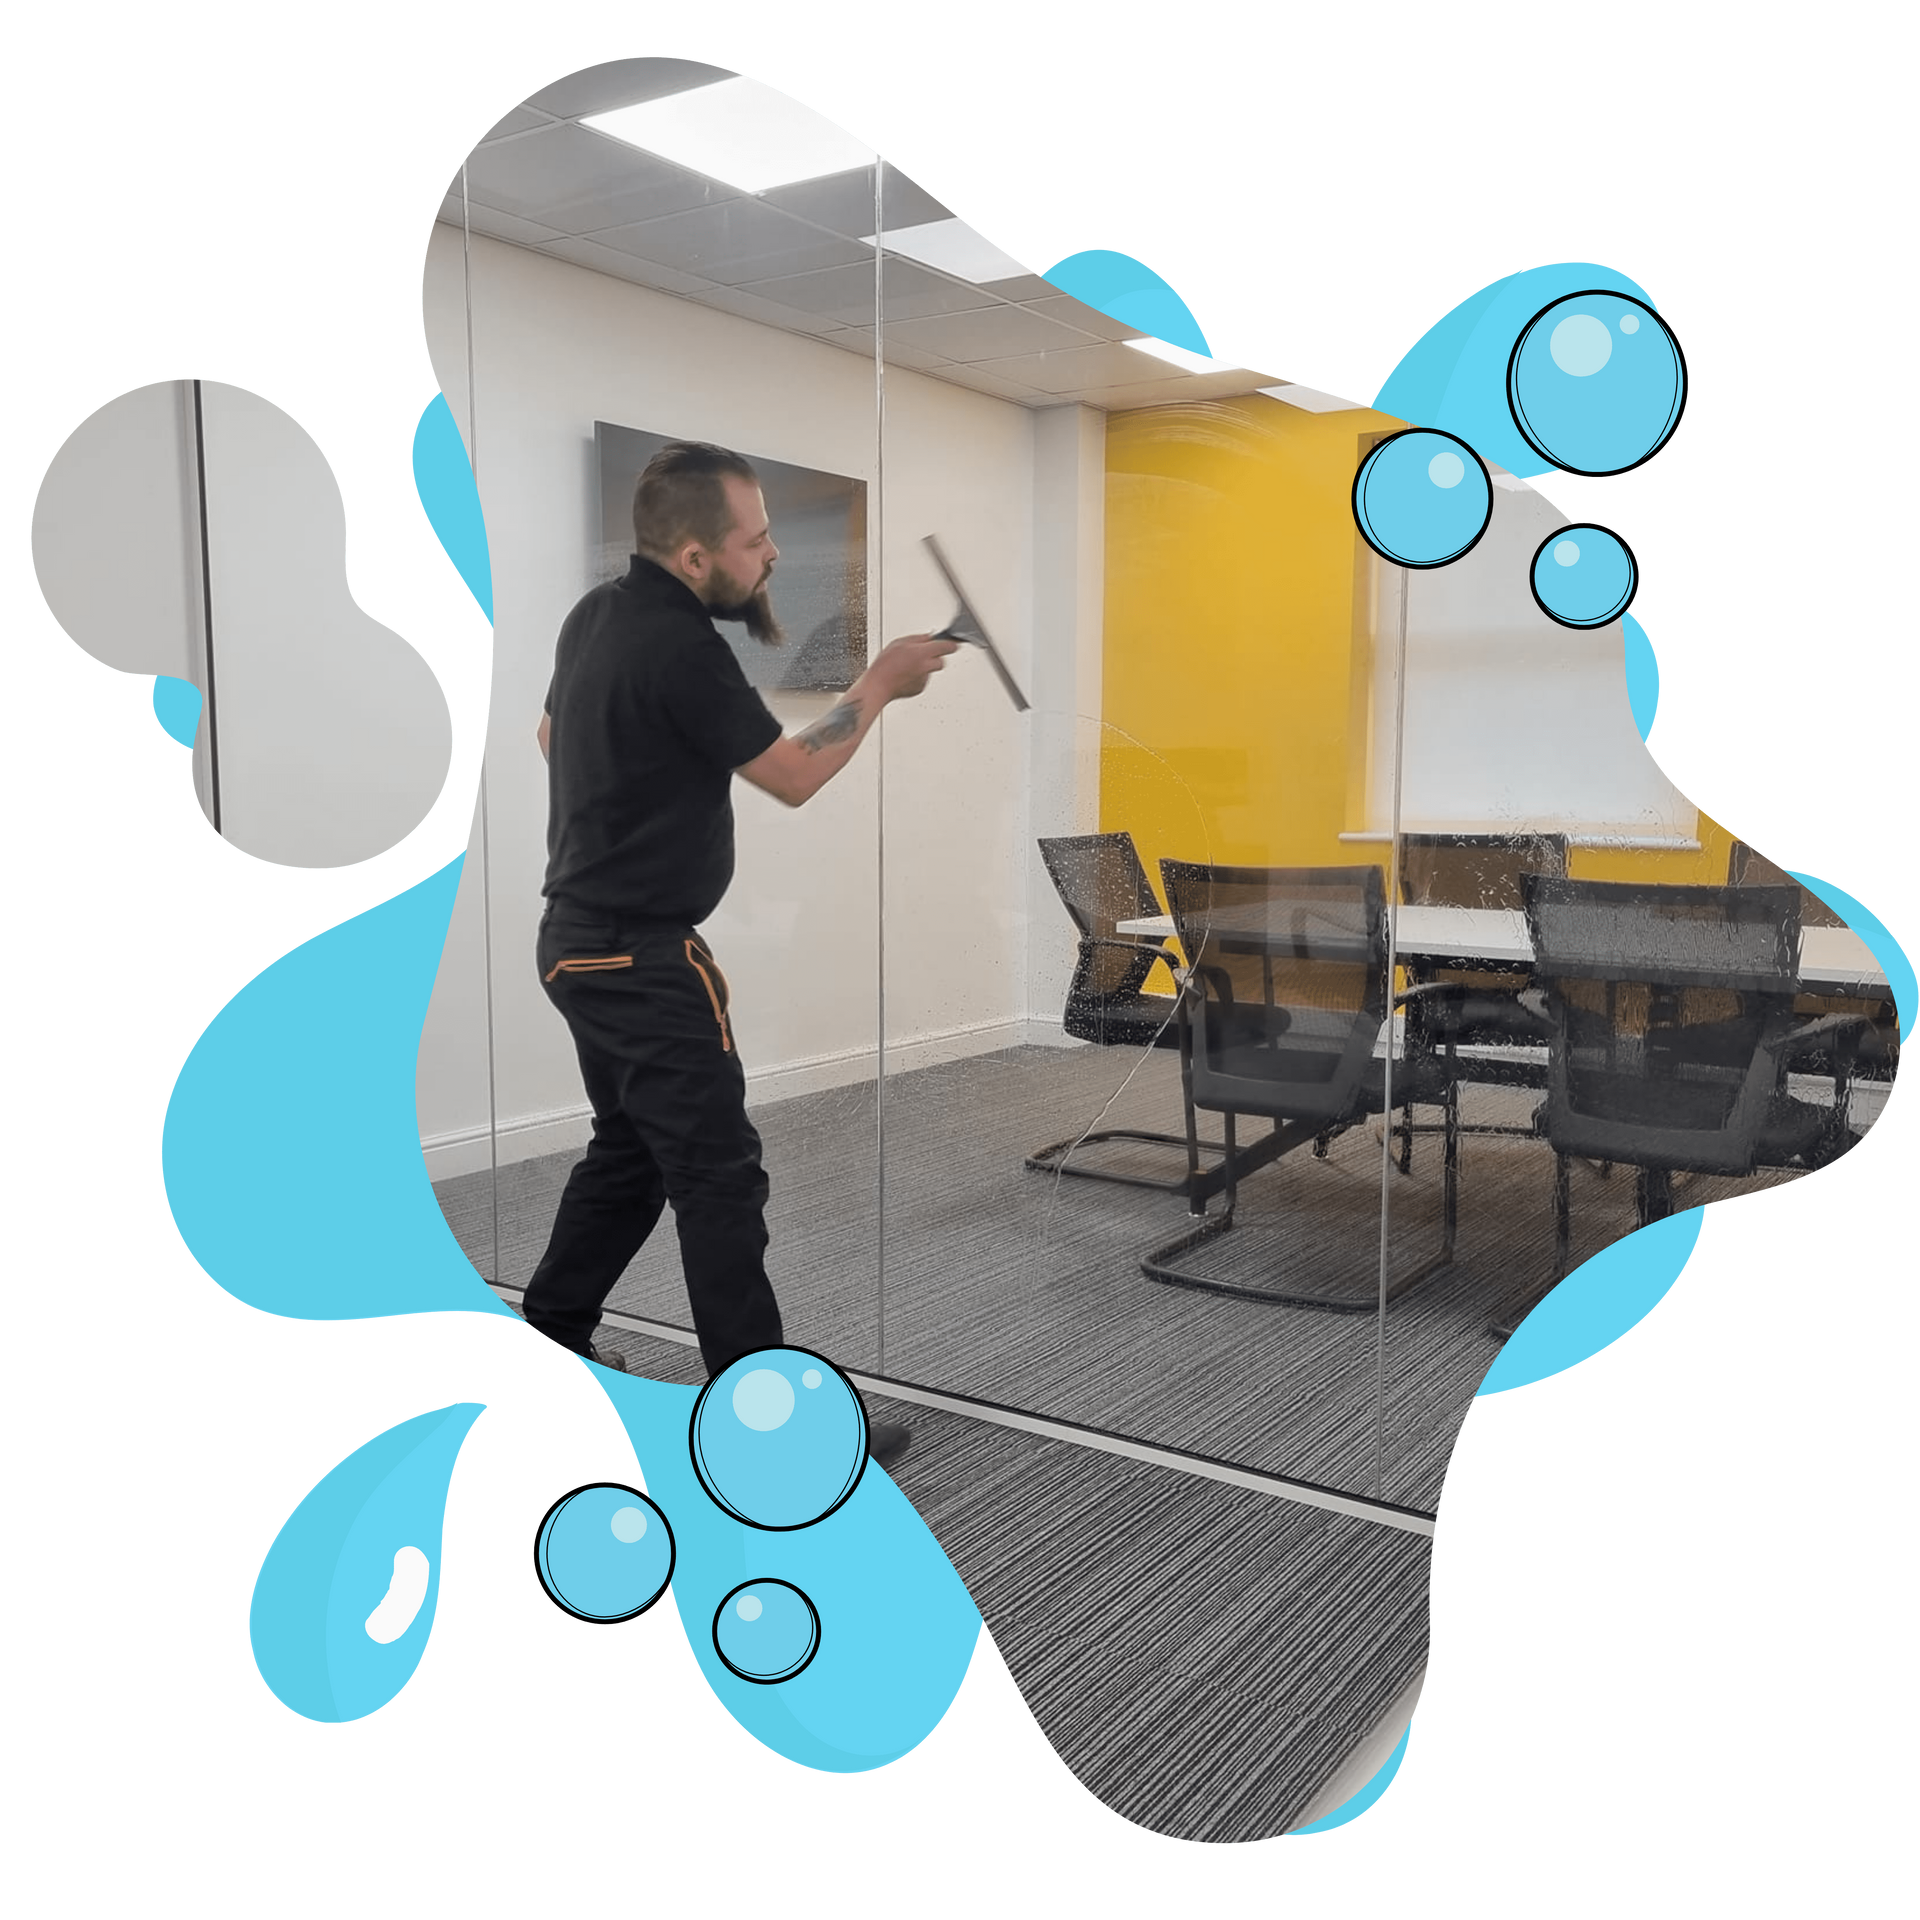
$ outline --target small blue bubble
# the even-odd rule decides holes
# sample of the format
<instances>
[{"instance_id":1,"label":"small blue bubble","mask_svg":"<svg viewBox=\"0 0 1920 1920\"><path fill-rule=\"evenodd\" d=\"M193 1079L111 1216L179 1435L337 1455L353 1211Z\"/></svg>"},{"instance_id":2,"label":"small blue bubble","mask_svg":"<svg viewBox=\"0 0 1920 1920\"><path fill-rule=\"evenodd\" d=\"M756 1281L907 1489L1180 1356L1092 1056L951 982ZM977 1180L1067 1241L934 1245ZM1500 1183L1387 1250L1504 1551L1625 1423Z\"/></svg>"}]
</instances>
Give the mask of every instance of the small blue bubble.
<instances>
[{"instance_id":1,"label":"small blue bubble","mask_svg":"<svg viewBox=\"0 0 1920 1920\"><path fill-rule=\"evenodd\" d=\"M1385 560L1412 568L1436 568L1460 557L1480 539L1492 515L1491 478L1471 448L1453 436L1428 429L1409 429L1386 437L1369 452L1356 474L1351 503L1356 525L1369 546Z\"/></svg>"},{"instance_id":2,"label":"small blue bubble","mask_svg":"<svg viewBox=\"0 0 1920 1920\"><path fill-rule=\"evenodd\" d=\"M820 1643L819 1615L807 1595L786 1581L768 1578L745 1583L725 1596L716 1611L713 1629L714 1646L722 1661L739 1677L760 1684L774 1684L794 1678L810 1664Z\"/></svg>"},{"instance_id":3,"label":"small blue bubble","mask_svg":"<svg viewBox=\"0 0 1920 1920\"><path fill-rule=\"evenodd\" d=\"M550 1507L536 1536L535 1562L543 1587L556 1604L573 1616L600 1624L629 1620L657 1602L671 1578L676 1553L671 1529L659 1507L633 1488L602 1482L573 1490Z\"/></svg>"},{"instance_id":4,"label":"small blue bubble","mask_svg":"<svg viewBox=\"0 0 1920 1920\"><path fill-rule=\"evenodd\" d=\"M1549 536L1534 553L1530 583L1536 602L1556 623L1583 630L1605 625L1623 616L1638 587L1637 563L1626 543L1608 529L1584 524L1575 530L1581 535L1578 541L1558 535Z\"/></svg>"},{"instance_id":5,"label":"small blue bubble","mask_svg":"<svg viewBox=\"0 0 1920 1920\"><path fill-rule=\"evenodd\" d=\"M745 1356L705 1385L695 1403L688 1434L692 1461L702 1485L717 1505L746 1524L770 1530L790 1530L811 1525L830 1514L850 1496L865 1467L868 1441L866 1417L857 1393L841 1372L805 1350L776 1347ZM819 1383L802 1397L795 1395L793 1382L806 1385L810 1373Z\"/></svg>"},{"instance_id":6,"label":"small blue bubble","mask_svg":"<svg viewBox=\"0 0 1920 1920\"><path fill-rule=\"evenodd\" d=\"M1684 409L1687 387L1685 363L1676 338L1652 308L1622 292L1592 289L1562 297L1536 314L1515 340L1507 369L1507 400L1513 423L1536 454L1566 471L1596 476L1623 472L1651 458L1672 434Z\"/></svg>"}]
</instances>

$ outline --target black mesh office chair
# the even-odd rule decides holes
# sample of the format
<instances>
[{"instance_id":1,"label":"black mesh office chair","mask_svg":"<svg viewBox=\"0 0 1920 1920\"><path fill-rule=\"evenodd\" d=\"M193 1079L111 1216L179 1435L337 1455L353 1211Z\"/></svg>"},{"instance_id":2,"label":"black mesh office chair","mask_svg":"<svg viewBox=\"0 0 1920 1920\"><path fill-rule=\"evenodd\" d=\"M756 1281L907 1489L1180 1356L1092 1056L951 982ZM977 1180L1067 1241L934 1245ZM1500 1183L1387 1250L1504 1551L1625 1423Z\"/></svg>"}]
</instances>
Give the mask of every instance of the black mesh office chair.
<instances>
[{"instance_id":1,"label":"black mesh office chair","mask_svg":"<svg viewBox=\"0 0 1920 1920\"><path fill-rule=\"evenodd\" d=\"M1224 1115L1225 1162L1203 1176L1196 1155L1190 1157L1190 1210L1201 1214L1212 1192L1225 1192L1225 1211L1144 1258L1141 1269L1154 1280L1268 1301L1346 1311L1364 1311L1376 1304L1377 1282L1371 1267L1361 1288L1285 1277L1260 1287L1212 1280L1170 1263L1233 1227L1239 1178L1309 1140L1322 1155L1331 1137L1403 1100L1442 1105L1445 1116L1442 1253L1389 1288L1394 1297L1451 1262L1457 1215L1457 1096L1444 1015L1431 1022L1446 1051L1389 1062L1375 1055L1389 1005L1384 878L1376 866L1274 869L1206 866L1164 859L1161 873L1180 942L1190 961L1181 998L1182 1065L1190 1134L1201 1109ZM1393 1003L1458 1003L1461 989L1437 984L1414 988ZM1271 1118L1273 1133L1241 1150L1234 1129L1241 1114ZM1358 1243L1372 1246L1377 1230L1371 1217Z\"/></svg>"},{"instance_id":2,"label":"black mesh office chair","mask_svg":"<svg viewBox=\"0 0 1920 1920\"><path fill-rule=\"evenodd\" d=\"M1897 1071L1900 1039L1897 1010L1890 993L1869 996L1796 992L1793 1011L1804 1030L1833 1015L1849 1015L1864 1023L1790 1050L1791 1071L1832 1075L1837 1105L1849 1106L1852 1083L1857 1079L1891 1080ZM1729 849L1729 885L1789 887L1799 894L1801 927L1845 927L1842 916L1778 865L1739 840Z\"/></svg>"},{"instance_id":3,"label":"black mesh office chair","mask_svg":"<svg viewBox=\"0 0 1920 1920\"><path fill-rule=\"evenodd\" d=\"M1175 996L1145 993L1143 986L1157 961L1177 966L1177 956L1159 940L1117 932L1117 922L1158 916L1162 911L1129 833L1113 833L1039 839L1041 858L1080 934L1078 956L1062 1022L1067 1035L1101 1045L1141 1049L1179 1046ZM1099 1130L1054 1143L1026 1157L1027 1168L1171 1192L1186 1192L1188 1179L1161 1180L1074 1164L1069 1156L1087 1146L1115 1139L1178 1148L1186 1155L1190 1144L1185 1136L1122 1128ZM1201 1142L1200 1151L1219 1153L1220 1143Z\"/></svg>"},{"instance_id":4,"label":"black mesh office chair","mask_svg":"<svg viewBox=\"0 0 1920 1920\"><path fill-rule=\"evenodd\" d=\"M1569 844L1563 834L1534 833L1499 835L1411 832L1400 835L1400 899L1407 905L1522 911L1521 876L1529 872L1565 877ZM1479 1083L1538 1089L1545 1078L1537 1056L1523 1057L1519 1051L1544 1048L1551 1034L1542 996L1523 969L1435 967L1409 972L1416 980L1450 983L1463 989L1458 1003L1446 1009L1458 1044L1495 1051L1476 1060L1472 1077ZM1411 1171L1413 1135L1433 1128L1415 1123L1411 1106L1405 1106L1397 1129L1401 1172ZM1416 1002L1408 1014L1407 1051L1431 1050L1425 1002ZM1461 1122L1462 1133L1530 1134L1530 1126Z\"/></svg>"},{"instance_id":5,"label":"black mesh office chair","mask_svg":"<svg viewBox=\"0 0 1920 1920\"><path fill-rule=\"evenodd\" d=\"M1834 1110L1795 1099L1785 1090L1786 1056L1794 1045L1824 1038L1793 1019L1801 929L1797 887L1670 886L1528 877L1522 882L1537 979L1545 987L1552 1026L1546 1096L1536 1122L1555 1151L1555 1275L1491 1332L1503 1338L1567 1270L1570 1238L1569 1157L1580 1156L1637 1167L1636 1225L1648 1224L1672 1213L1672 1175L1678 1171L1743 1176L1762 1166L1812 1168L1838 1155L1849 1142L1835 1135ZM1824 1034L1850 1024L1848 1016L1833 1016Z\"/></svg>"}]
</instances>

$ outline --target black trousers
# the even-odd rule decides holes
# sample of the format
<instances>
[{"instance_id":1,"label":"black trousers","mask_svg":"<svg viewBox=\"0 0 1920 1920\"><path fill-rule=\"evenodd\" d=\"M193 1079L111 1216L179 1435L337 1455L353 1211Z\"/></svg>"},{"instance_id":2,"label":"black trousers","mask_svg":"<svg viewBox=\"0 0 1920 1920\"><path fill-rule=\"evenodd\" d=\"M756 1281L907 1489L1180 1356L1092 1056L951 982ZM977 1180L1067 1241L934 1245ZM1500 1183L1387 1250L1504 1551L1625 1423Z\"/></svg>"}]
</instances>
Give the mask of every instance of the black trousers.
<instances>
[{"instance_id":1,"label":"black trousers","mask_svg":"<svg viewBox=\"0 0 1920 1920\"><path fill-rule=\"evenodd\" d=\"M618 922L555 904L542 920L537 961L545 991L570 1028L594 1118L590 1144L567 1181L544 1256L527 1286L523 1310L530 1324L575 1352L586 1352L606 1298L671 1203L694 1326L710 1376L755 1348L783 1344L782 1320L765 1269L767 1182L758 1135L746 1115L743 1070L732 1038L726 981L694 929L667 922Z\"/></svg>"}]
</instances>

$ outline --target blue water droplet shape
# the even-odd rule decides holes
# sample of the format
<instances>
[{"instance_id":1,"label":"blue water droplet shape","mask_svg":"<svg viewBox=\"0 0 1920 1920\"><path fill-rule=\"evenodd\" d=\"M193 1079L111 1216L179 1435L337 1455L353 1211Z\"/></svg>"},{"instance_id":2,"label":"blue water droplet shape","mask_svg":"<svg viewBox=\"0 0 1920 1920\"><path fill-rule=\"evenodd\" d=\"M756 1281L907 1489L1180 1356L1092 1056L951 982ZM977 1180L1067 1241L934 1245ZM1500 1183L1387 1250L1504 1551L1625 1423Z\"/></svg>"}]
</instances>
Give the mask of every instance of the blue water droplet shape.
<instances>
[{"instance_id":1,"label":"blue water droplet shape","mask_svg":"<svg viewBox=\"0 0 1920 1920\"><path fill-rule=\"evenodd\" d=\"M1484 532L1492 514L1491 480L1483 463L1465 442L1436 430L1414 428L1387 436L1369 452L1356 473L1351 502L1356 525L1369 546L1384 559L1409 568L1426 569L1448 564L1470 550Z\"/></svg>"},{"instance_id":2,"label":"blue water droplet shape","mask_svg":"<svg viewBox=\"0 0 1920 1920\"><path fill-rule=\"evenodd\" d=\"M279 1531L262 1564L251 1599L250 1632L255 1662L268 1686L286 1706L316 1722L357 1720L387 1704L410 1679L427 1644L437 1603L442 1527L453 1463L482 1404L460 1403L404 1421L365 1444L333 1468L296 1508Z\"/></svg>"},{"instance_id":3,"label":"blue water droplet shape","mask_svg":"<svg viewBox=\"0 0 1920 1920\"><path fill-rule=\"evenodd\" d=\"M1625 472L1651 458L1671 436L1683 411L1687 389L1685 361L1675 336L1651 307L1623 292L1591 289L1567 295L1540 310L1514 340L1507 369L1507 399L1513 422L1535 453L1563 470L1588 476Z\"/></svg>"},{"instance_id":4,"label":"blue water droplet shape","mask_svg":"<svg viewBox=\"0 0 1920 1920\"><path fill-rule=\"evenodd\" d=\"M691 1459L702 1486L721 1509L750 1525L769 1530L791 1530L813 1524L841 1506L858 1484L867 1459L868 1435L865 1411L850 1381L829 1363L803 1349L773 1348L743 1356L705 1385L694 1405L689 1432ZM818 1376L818 1386L806 1386L810 1373Z\"/></svg>"},{"instance_id":5,"label":"blue water droplet shape","mask_svg":"<svg viewBox=\"0 0 1920 1920\"><path fill-rule=\"evenodd\" d=\"M1582 524L1548 536L1535 551L1531 567L1531 587L1536 603L1557 623L1575 629L1592 629L1621 618L1638 589L1637 563L1626 543L1608 529Z\"/></svg>"},{"instance_id":6,"label":"blue water droplet shape","mask_svg":"<svg viewBox=\"0 0 1920 1920\"><path fill-rule=\"evenodd\" d=\"M713 1626L714 1647L721 1660L737 1677L768 1686L794 1678L810 1664L820 1644L820 1617L808 1596L789 1582L768 1578L745 1583L727 1593L716 1610Z\"/></svg>"},{"instance_id":7,"label":"blue water droplet shape","mask_svg":"<svg viewBox=\"0 0 1920 1920\"><path fill-rule=\"evenodd\" d=\"M534 1561L543 1587L554 1603L577 1618L603 1625L632 1619L652 1606L670 1585L676 1554L674 1536L665 1515L644 1493L619 1483L592 1483L562 1496L546 1513L536 1534Z\"/></svg>"},{"instance_id":8,"label":"blue water droplet shape","mask_svg":"<svg viewBox=\"0 0 1920 1920\"><path fill-rule=\"evenodd\" d=\"M155 680L152 699L155 715L166 732L181 745L192 747L196 738L203 705L203 697L199 688L177 676L159 675Z\"/></svg>"}]
</instances>

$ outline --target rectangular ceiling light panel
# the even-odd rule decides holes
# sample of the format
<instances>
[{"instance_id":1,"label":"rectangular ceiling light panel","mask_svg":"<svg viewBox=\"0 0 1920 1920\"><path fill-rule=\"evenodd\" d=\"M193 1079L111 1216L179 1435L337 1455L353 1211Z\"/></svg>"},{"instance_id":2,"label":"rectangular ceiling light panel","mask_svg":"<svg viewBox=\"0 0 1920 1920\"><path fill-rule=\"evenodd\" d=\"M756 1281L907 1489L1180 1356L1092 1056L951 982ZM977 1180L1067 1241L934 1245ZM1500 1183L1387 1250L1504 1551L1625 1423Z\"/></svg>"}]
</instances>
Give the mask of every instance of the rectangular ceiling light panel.
<instances>
[{"instance_id":1,"label":"rectangular ceiling light panel","mask_svg":"<svg viewBox=\"0 0 1920 1920\"><path fill-rule=\"evenodd\" d=\"M880 245L890 251L955 277L977 284L1027 275L1027 269L997 249L958 218L948 218L928 223L888 231L877 236Z\"/></svg>"}]
</instances>

